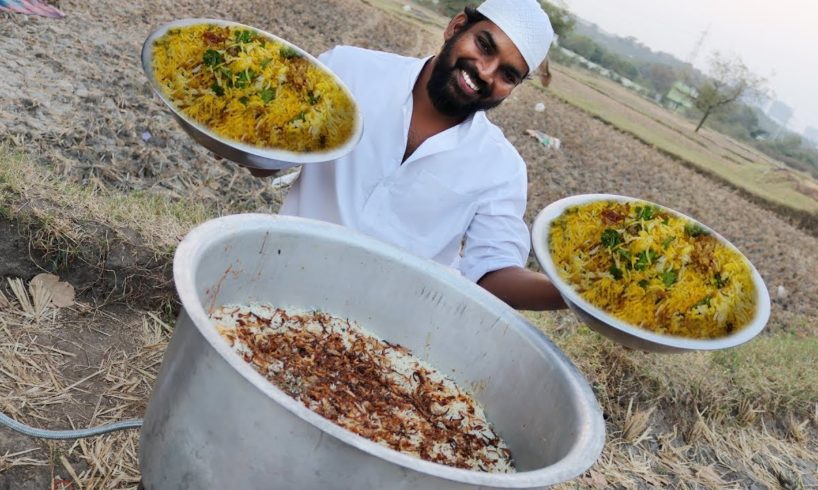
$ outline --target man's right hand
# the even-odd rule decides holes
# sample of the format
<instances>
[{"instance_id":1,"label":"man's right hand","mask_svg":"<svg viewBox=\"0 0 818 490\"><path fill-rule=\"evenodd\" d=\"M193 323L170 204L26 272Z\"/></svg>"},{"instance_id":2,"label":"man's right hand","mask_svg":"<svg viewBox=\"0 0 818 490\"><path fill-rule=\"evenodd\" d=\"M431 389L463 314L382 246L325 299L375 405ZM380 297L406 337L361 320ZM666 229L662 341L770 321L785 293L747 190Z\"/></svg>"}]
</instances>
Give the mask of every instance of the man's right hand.
<instances>
[{"instance_id":1,"label":"man's right hand","mask_svg":"<svg viewBox=\"0 0 818 490\"><path fill-rule=\"evenodd\" d=\"M243 165L241 164L237 164L240 166L247 169L251 175L255 177L262 178L274 176L278 174L281 170L276 170L260 169ZM212 153L212 155L217 161L221 161L224 157Z\"/></svg>"},{"instance_id":2,"label":"man's right hand","mask_svg":"<svg viewBox=\"0 0 818 490\"><path fill-rule=\"evenodd\" d=\"M274 176L278 174L281 170L275 170L261 169L249 167L245 167L249 171L252 176L261 178Z\"/></svg>"}]
</instances>

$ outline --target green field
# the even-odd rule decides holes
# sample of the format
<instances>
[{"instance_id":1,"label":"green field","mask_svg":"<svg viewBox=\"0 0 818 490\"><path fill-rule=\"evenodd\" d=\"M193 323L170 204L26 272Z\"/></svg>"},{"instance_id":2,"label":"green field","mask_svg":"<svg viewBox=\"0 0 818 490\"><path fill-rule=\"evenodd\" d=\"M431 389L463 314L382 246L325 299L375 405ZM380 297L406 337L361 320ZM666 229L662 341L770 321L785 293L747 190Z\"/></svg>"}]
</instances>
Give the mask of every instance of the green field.
<instances>
[{"instance_id":1,"label":"green field","mask_svg":"<svg viewBox=\"0 0 818 490\"><path fill-rule=\"evenodd\" d=\"M554 80L546 90L561 99L630 134L660 151L772 204L818 217L818 183L809 176L792 169L741 143L706 128L694 133L695 124L668 110L629 91L615 82L573 68L554 66Z\"/></svg>"}]
</instances>

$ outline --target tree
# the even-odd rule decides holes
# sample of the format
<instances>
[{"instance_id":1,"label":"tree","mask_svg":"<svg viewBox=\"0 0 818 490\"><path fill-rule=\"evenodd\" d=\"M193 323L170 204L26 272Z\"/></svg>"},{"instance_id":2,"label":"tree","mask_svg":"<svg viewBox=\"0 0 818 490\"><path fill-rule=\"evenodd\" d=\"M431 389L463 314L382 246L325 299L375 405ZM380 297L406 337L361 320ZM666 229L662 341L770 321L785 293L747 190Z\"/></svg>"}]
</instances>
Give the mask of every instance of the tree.
<instances>
[{"instance_id":1,"label":"tree","mask_svg":"<svg viewBox=\"0 0 818 490\"><path fill-rule=\"evenodd\" d=\"M727 57L715 51L711 57L709 77L698 87L699 94L696 100L696 107L704 113L694 132L698 132L710 115L714 112L726 107L742 98L751 98L766 93L766 80L753 74L746 66L741 59L737 57L733 58Z\"/></svg>"},{"instance_id":2,"label":"tree","mask_svg":"<svg viewBox=\"0 0 818 490\"><path fill-rule=\"evenodd\" d=\"M719 123L724 125L727 133L732 136L749 141L758 135L767 133L760 128L758 115L756 109L744 103L735 103L720 113L713 116L713 118L718 119ZM711 123L714 119L710 119Z\"/></svg>"},{"instance_id":3,"label":"tree","mask_svg":"<svg viewBox=\"0 0 818 490\"><path fill-rule=\"evenodd\" d=\"M595 57L601 58L600 46L589 37L587 36L573 34L560 39L560 45L569 50L585 58L590 60Z\"/></svg>"},{"instance_id":4,"label":"tree","mask_svg":"<svg viewBox=\"0 0 818 490\"><path fill-rule=\"evenodd\" d=\"M621 76L634 81L638 79L639 75L638 69L628 60L616 54L609 51L604 51L601 57L599 64L613 71Z\"/></svg>"},{"instance_id":5,"label":"tree","mask_svg":"<svg viewBox=\"0 0 818 490\"><path fill-rule=\"evenodd\" d=\"M555 33L560 38L571 33L575 25L576 21L573 15L564 9L546 1L541 1L542 8L548 15Z\"/></svg>"},{"instance_id":6,"label":"tree","mask_svg":"<svg viewBox=\"0 0 818 490\"><path fill-rule=\"evenodd\" d=\"M640 67L640 73L643 78L647 80L657 93L663 96L669 92L673 84L677 81L678 77L673 67L665 64L657 63L649 63Z\"/></svg>"}]
</instances>

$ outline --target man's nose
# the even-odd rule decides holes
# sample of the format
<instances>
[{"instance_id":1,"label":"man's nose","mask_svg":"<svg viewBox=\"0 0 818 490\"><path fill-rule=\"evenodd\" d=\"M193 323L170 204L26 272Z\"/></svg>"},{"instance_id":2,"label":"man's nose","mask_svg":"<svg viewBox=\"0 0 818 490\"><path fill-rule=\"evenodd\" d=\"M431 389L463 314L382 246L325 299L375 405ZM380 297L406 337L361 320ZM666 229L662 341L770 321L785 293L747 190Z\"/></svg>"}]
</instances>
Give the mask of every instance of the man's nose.
<instances>
[{"instance_id":1,"label":"man's nose","mask_svg":"<svg viewBox=\"0 0 818 490\"><path fill-rule=\"evenodd\" d=\"M495 74L499 66L499 61L495 58L485 58L480 60L477 64L477 71L479 76L483 82L490 86L491 86Z\"/></svg>"}]
</instances>

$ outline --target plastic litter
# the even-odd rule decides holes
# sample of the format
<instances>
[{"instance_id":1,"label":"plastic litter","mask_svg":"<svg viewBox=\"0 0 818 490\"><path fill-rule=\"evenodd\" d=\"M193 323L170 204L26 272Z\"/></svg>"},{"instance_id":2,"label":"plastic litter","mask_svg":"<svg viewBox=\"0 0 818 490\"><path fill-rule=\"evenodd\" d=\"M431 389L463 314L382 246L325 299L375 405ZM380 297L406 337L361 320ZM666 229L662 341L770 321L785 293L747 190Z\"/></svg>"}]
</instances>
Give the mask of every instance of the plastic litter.
<instances>
[{"instance_id":1,"label":"plastic litter","mask_svg":"<svg viewBox=\"0 0 818 490\"><path fill-rule=\"evenodd\" d=\"M0 11L5 11L30 15L34 15L52 18L61 18L66 15L58 9L43 2L38 0L0 0Z\"/></svg>"},{"instance_id":2,"label":"plastic litter","mask_svg":"<svg viewBox=\"0 0 818 490\"><path fill-rule=\"evenodd\" d=\"M543 145L547 148L560 149L561 145L561 140L537 130L530 129L525 131L526 133L539 141Z\"/></svg>"}]
</instances>

